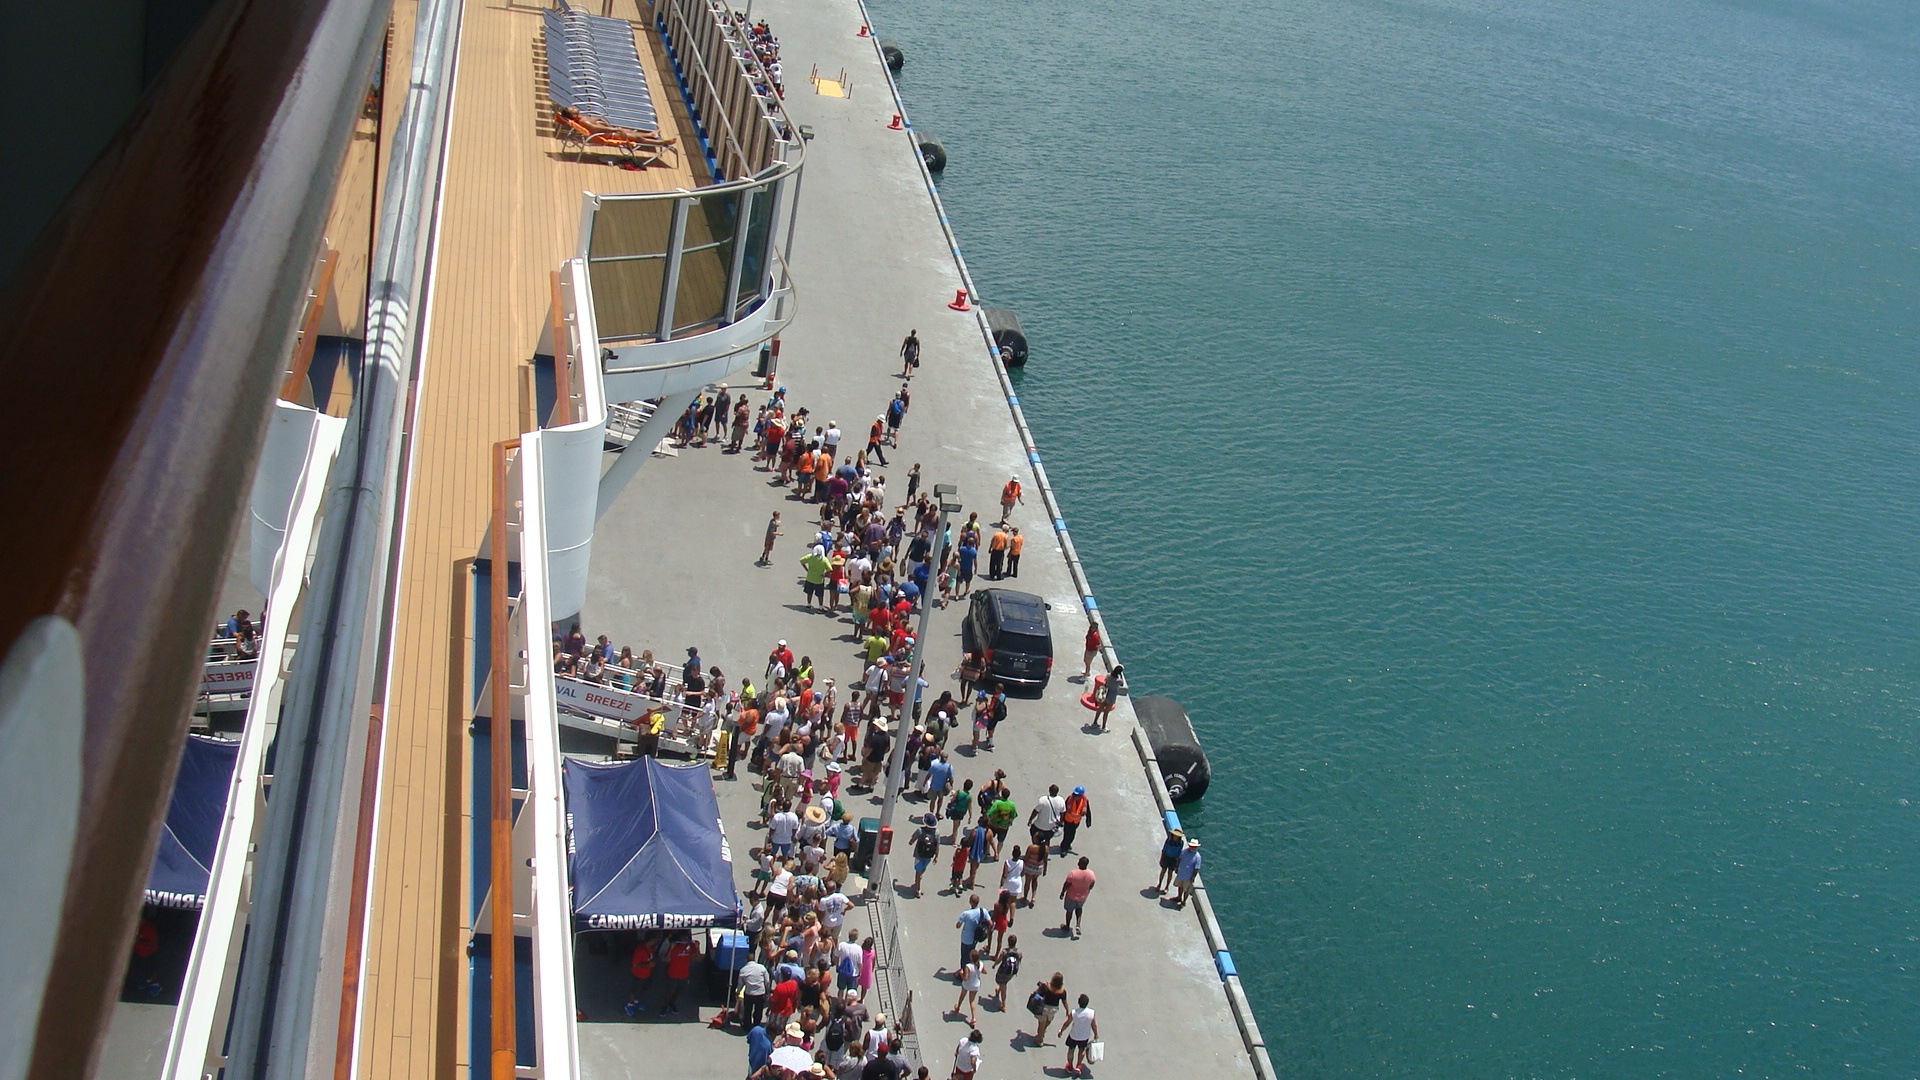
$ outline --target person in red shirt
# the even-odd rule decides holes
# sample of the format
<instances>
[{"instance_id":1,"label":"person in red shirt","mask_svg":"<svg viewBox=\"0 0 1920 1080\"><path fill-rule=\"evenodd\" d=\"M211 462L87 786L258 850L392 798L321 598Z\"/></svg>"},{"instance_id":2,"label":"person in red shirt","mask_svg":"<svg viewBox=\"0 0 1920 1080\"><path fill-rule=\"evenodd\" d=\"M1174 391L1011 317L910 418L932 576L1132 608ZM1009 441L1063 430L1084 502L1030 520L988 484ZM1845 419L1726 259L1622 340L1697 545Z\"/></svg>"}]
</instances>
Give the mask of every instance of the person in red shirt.
<instances>
[{"instance_id":1,"label":"person in red shirt","mask_svg":"<svg viewBox=\"0 0 1920 1080\"><path fill-rule=\"evenodd\" d=\"M799 982L789 977L776 984L770 992L768 1002L768 1020L767 1027L771 1030L783 1030L796 1009L799 993Z\"/></svg>"},{"instance_id":2,"label":"person in red shirt","mask_svg":"<svg viewBox=\"0 0 1920 1080\"><path fill-rule=\"evenodd\" d=\"M659 1014L663 1016L673 1015L679 1012L677 1001L691 977L692 962L700 953L700 947L685 933L677 936L667 950L667 974L669 981L669 992Z\"/></svg>"},{"instance_id":3,"label":"person in red shirt","mask_svg":"<svg viewBox=\"0 0 1920 1080\"><path fill-rule=\"evenodd\" d=\"M1085 652L1083 672L1083 679L1090 675L1091 664L1102 648L1102 639L1098 624L1090 622L1085 640Z\"/></svg>"},{"instance_id":4,"label":"person in red shirt","mask_svg":"<svg viewBox=\"0 0 1920 1080\"><path fill-rule=\"evenodd\" d=\"M623 1007L628 1016L637 1016L646 991L646 985L653 976L659 943L649 935L643 934L631 957L630 967L633 983L629 1001Z\"/></svg>"}]
</instances>

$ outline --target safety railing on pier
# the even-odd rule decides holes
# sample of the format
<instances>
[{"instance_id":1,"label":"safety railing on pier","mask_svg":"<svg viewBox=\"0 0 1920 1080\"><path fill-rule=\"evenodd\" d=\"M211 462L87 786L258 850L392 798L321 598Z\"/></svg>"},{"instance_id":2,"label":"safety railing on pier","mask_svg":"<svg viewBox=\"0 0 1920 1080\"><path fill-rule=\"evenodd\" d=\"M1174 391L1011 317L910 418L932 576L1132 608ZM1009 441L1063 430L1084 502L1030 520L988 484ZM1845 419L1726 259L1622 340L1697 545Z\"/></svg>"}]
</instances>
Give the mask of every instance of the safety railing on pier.
<instances>
[{"instance_id":1,"label":"safety railing on pier","mask_svg":"<svg viewBox=\"0 0 1920 1080\"><path fill-rule=\"evenodd\" d=\"M916 1070L921 1067L921 1056L914 1015L913 994L908 979L900 934L898 914L892 888L888 886L877 890L866 902L876 949L873 991L878 995L880 1009L890 1020L894 1034L911 1069Z\"/></svg>"}]
</instances>

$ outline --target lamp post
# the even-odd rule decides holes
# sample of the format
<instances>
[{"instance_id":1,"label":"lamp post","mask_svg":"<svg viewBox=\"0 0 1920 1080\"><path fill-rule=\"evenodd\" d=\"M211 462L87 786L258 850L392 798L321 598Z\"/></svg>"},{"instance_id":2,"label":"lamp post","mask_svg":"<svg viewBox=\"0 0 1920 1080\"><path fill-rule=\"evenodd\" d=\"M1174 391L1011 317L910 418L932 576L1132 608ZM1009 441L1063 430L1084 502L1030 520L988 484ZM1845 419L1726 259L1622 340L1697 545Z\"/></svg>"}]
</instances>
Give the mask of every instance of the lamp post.
<instances>
[{"instance_id":1,"label":"lamp post","mask_svg":"<svg viewBox=\"0 0 1920 1080\"><path fill-rule=\"evenodd\" d=\"M935 484L931 490L940 512L929 558L928 588L922 590L922 605L901 722L895 729L879 822L881 837L889 836L895 808L903 782L908 723L912 714L912 706L917 699L928 646L928 626L933 603L931 591L937 587L938 574L943 556L949 515L958 512L963 508L957 499L957 488L950 484ZM870 892L876 890L884 883L890 883L887 854L876 852L875 865L868 879Z\"/></svg>"}]
</instances>

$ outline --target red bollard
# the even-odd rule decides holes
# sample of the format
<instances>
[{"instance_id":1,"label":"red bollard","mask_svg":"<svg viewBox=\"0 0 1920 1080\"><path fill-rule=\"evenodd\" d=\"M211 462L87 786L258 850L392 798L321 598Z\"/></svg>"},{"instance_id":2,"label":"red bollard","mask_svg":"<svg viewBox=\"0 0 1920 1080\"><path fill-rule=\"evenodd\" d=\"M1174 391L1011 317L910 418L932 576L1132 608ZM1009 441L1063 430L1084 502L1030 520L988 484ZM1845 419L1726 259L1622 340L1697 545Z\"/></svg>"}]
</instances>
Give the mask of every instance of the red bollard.
<instances>
[{"instance_id":1,"label":"red bollard","mask_svg":"<svg viewBox=\"0 0 1920 1080\"><path fill-rule=\"evenodd\" d=\"M972 311L967 292L964 288L956 291L956 296L953 302L946 306L957 311Z\"/></svg>"},{"instance_id":2,"label":"red bollard","mask_svg":"<svg viewBox=\"0 0 1920 1080\"><path fill-rule=\"evenodd\" d=\"M902 114L893 114L892 122L888 125L888 130L905 130Z\"/></svg>"},{"instance_id":3,"label":"red bollard","mask_svg":"<svg viewBox=\"0 0 1920 1080\"><path fill-rule=\"evenodd\" d=\"M863 23L856 37L864 38L871 37L869 25Z\"/></svg>"}]
</instances>

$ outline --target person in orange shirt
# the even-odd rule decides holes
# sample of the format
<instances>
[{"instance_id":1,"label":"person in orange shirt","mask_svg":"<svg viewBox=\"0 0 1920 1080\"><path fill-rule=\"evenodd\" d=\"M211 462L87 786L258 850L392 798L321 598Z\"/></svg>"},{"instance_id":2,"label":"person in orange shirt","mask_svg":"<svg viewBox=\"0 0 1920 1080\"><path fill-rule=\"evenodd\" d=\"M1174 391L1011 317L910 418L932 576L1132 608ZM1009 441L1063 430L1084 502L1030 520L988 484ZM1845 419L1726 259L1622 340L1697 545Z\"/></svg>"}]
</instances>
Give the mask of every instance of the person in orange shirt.
<instances>
[{"instance_id":1,"label":"person in orange shirt","mask_svg":"<svg viewBox=\"0 0 1920 1080\"><path fill-rule=\"evenodd\" d=\"M1003 521L992 536L989 543L989 566L987 575L990 580L998 580L1004 576L1006 558L1010 537Z\"/></svg>"},{"instance_id":2,"label":"person in orange shirt","mask_svg":"<svg viewBox=\"0 0 1920 1080\"><path fill-rule=\"evenodd\" d=\"M1011 528L1011 537L1008 552L1008 575L1017 579L1019 565L1024 543L1024 537L1017 526Z\"/></svg>"},{"instance_id":3,"label":"person in orange shirt","mask_svg":"<svg viewBox=\"0 0 1920 1080\"><path fill-rule=\"evenodd\" d=\"M1003 489L1000 501L1002 508L1001 523L1005 523L1010 517L1014 506L1018 503L1023 503L1022 488L1016 476L1010 476L1009 480Z\"/></svg>"},{"instance_id":4,"label":"person in orange shirt","mask_svg":"<svg viewBox=\"0 0 1920 1080\"><path fill-rule=\"evenodd\" d=\"M803 450L799 456L795 478L797 495L804 501L808 499L813 482L817 455L813 449L809 448Z\"/></svg>"}]
</instances>

